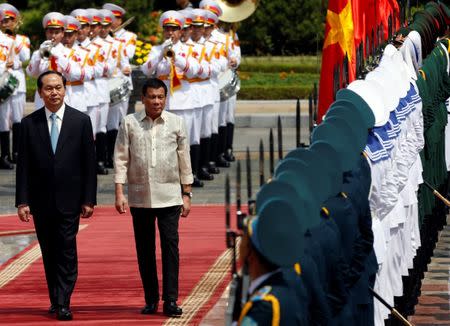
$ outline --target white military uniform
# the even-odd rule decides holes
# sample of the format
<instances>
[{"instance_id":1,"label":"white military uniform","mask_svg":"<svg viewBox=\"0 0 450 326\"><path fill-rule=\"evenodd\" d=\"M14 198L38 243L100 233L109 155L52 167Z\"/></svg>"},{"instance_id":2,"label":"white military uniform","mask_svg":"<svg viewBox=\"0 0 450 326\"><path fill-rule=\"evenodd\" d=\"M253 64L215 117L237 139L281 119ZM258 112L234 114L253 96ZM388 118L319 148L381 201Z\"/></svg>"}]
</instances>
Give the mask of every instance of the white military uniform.
<instances>
[{"instance_id":1,"label":"white military uniform","mask_svg":"<svg viewBox=\"0 0 450 326\"><path fill-rule=\"evenodd\" d=\"M18 87L8 101L11 107L11 117L12 123L20 123L23 116L26 100L26 82L24 69L22 67L23 62L30 60L30 42L29 38L23 35L16 34L13 38L14 40L14 66L11 70L11 74L13 75L18 79L19 83Z\"/></svg>"},{"instance_id":2,"label":"white military uniform","mask_svg":"<svg viewBox=\"0 0 450 326\"><path fill-rule=\"evenodd\" d=\"M127 80L130 84L129 80L129 76L125 76L122 72L122 69L126 68L130 68L128 57L126 57L124 50L123 43L115 39L110 36L106 36L106 41L113 43L112 57L115 61L116 66L113 72L112 77L113 78L122 80L123 79ZM118 130L120 122L127 113L129 96L128 96L121 101L116 103L110 103L110 104L107 122L107 130Z\"/></svg>"},{"instance_id":3,"label":"white military uniform","mask_svg":"<svg viewBox=\"0 0 450 326\"><path fill-rule=\"evenodd\" d=\"M157 46L153 46L148 56L148 59L141 67L144 74L150 77L154 74L159 79L163 80L167 87L168 91L168 95L165 109L183 117L190 137L194 116L195 101L192 97L191 86L187 79L197 78L199 71L201 72L200 65L192 56L188 57L189 50L188 46L179 41L171 47L174 54L173 58L164 57L164 49L162 45ZM175 11L167 11L161 17L160 22L160 26L168 24L176 24L181 28L184 23L184 19L182 15ZM174 90L171 86L179 82Z\"/></svg>"},{"instance_id":4,"label":"white military uniform","mask_svg":"<svg viewBox=\"0 0 450 326\"><path fill-rule=\"evenodd\" d=\"M14 40L9 37L5 34L0 31L0 75L3 75L7 71L6 65L12 51L14 51ZM10 109L10 105L7 100L6 102L0 104L0 132L8 132L9 135L11 124L10 125L11 120L10 117L11 113ZM9 152L4 154L9 155Z\"/></svg>"}]
</instances>

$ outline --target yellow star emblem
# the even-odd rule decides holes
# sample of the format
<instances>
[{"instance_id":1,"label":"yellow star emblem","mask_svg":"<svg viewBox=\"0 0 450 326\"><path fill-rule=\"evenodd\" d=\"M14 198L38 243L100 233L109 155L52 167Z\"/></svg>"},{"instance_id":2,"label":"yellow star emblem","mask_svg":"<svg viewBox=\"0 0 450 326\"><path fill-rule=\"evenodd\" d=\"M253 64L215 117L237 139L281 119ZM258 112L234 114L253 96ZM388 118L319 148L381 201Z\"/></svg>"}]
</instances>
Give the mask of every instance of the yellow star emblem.
<instances>
[{"instance_id":1,"label":"yellow star emblem","mask_svg":"<svg viewBox=\"0 0 450 326\"><path fill-rule=\"evenodd\" d=\"M350 62L352 58L352 54L354 50L354 27L353 23L352 14L351 1L349 0L346 6L342 9L340 13L336 13L330 10L327 11L327 15L326 20L331 27L326 37L323 48L324 49L330 45L338 43L340 46L344 54L347 54Z\"/></svg>"}]
</instances>

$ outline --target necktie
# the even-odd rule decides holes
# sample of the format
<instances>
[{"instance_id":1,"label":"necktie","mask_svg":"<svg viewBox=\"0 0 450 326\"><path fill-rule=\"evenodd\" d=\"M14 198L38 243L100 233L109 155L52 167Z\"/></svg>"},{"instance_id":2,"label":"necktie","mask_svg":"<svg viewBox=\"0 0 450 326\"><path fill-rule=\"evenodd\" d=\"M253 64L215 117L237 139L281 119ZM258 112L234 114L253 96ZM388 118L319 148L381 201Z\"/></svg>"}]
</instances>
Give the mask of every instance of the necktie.
<instances>
[{"instance_id":1,"label":"necktie","mask_svg":"<svg viewBox=\"0 0 450 326\"><path fill-rule=\"evenodd\" d=\"M51 120L52 120L50 136L52 148L54 153L56 152L56 148L58 140L59 134L57 123L57 115L54 113L53 112L50 116Z\"/></svg>"}]
</instances>

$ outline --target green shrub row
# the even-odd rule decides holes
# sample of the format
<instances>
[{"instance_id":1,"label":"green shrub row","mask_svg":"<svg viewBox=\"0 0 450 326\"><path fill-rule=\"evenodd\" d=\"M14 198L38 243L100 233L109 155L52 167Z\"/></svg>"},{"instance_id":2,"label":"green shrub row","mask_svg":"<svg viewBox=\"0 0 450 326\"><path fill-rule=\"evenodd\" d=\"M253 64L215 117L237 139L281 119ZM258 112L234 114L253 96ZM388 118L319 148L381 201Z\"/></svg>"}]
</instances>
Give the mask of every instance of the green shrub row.
<instances>
[{"instance_id":1,"label":"green shrub row","mask_svg":"<svg viewBox=\"0 0 450 326\"><path fill-rule=\"evenodd\" d=\"M240 71L253 72L263 72L267 73L284 72L307 73L318 73L319 69L316 64L304 63L299 64L297 63L289 63L291 62L283 63L272 63L268 62L263 64L259 63L242 63L239 68Z\"/></svg>"},{"instance_id":2,"label":"green shrub row","mask_svg":"<svg viewBox=\"0 0 450 326\"><path fill-rule=\"evenodd\" d=\"M306 99L312 91L314 87L307 85L303 85L301 86L273 87L271 86L253 86L242 88L241 89L238 94L238 100L274 100L295 99L299 98Z\"/></svg>"}]
</instances>

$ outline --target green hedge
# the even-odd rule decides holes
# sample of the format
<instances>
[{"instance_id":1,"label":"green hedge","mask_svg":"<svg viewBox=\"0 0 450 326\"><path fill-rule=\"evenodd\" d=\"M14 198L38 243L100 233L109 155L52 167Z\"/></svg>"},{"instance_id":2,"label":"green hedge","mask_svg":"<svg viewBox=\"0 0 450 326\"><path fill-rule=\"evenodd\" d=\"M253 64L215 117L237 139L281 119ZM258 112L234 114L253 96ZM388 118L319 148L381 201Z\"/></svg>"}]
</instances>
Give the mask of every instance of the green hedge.
<instances>
[{"instance_id":1,"label":"green hedge","mask_svg":"<svg viewBox=\"0 0 450 326\"><path fill-rule=\"evenodd\" d=\"M307 64L285 63L269 63L265 64L255 63L244 63L240 65L239 70L247 72L258 72L273 73L286 71L284 72L306 73L318 73L318 69L317 65L313 64Z\"/></svg>"},{"instance_id":2,"label":"green hedge","mask_svg":"<svg viewBox=\"0 0 450 326\"><path fill-rule=\"evenodd\" d=\"M241 89L238 94L238 100L274 100L295 99L299 98L303 99L307 98L312 91L313 87L308 85L303 85L301 86L288 86L284 87L262 86L253 86L242 88Z\"/></svg>"}]
</instances>

